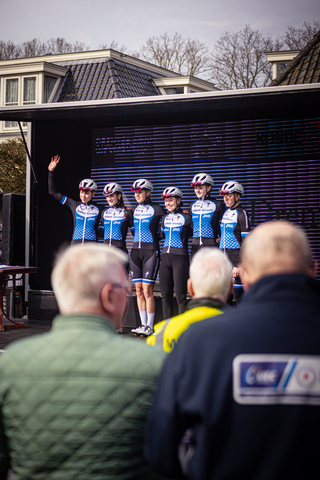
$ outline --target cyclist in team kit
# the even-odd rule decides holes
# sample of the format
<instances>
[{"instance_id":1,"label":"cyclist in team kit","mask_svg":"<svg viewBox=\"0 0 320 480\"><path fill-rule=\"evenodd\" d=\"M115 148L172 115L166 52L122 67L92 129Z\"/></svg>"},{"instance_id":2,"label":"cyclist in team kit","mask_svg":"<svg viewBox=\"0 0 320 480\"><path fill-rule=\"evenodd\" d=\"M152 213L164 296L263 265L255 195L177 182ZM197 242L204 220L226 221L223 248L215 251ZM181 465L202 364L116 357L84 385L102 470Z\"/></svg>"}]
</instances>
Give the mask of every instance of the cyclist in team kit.
<instances>
[{"instance_id":1,"label":"cyclist in team kit","mask_svg":"<svg viewBox=\"0 0 320 480\"><path fill-rule=\"evenodd\" d=\"M227 255L233 265L232 276L234 280L233 295L235 303L239 301L243 292L243 288L238 267L241 247L243 240L250 232L250 225L247 213L240 205L240 199L244 192L242 185L236 181L229 181L224 184L219 192L224 198L224 202L227 208L221 220L221 237L219 246Z\"/></svg>"},{"instance_id":2,"label":"cyclist in team kit","mask_svg":"<svg viewBox=\"0 0 320 480\"><path fill-rule=\"evenodd\" d=\"M133 333L147 336L153 333L153 329L155 314L155 300L153 294L154 286L159 267L160 256L159 253L159 223L165 211L161 206L151 200L151 193L153 189L152 183L146 179L138 179L133 184L131 189L134 193L138 205L134 210L133 214L134 230L134 238L130 258L130 267L132 279L136 290L138 308L141 322L141 326L132 330Z\"/></svg>"},{"instance_id":3,"label":"cyclist in team kit","mask_svg":"<svg viewBox=\"0 0 320 480\"><path fill-rule=\"evenodd\" d=\"M217 247L220 236L220 221L225 209L223 203L220 201L215 201L211 200L210 195L213 184L213 180L211 176L205 173L199 173L192 179L191 184L194 188L195 193L198 199L191 207L192 220L193 224L193 237L191 251L191 258L201 247Z\"/></svg>"},{"instance_id":4,"label":"cyclist in team kit","mask_svg":"<svg viewBox=\"0 0 320 480\"><path fill-rule=\"evenodd\" d=\"M97 184L91 179L84 179L79 184L79 191L80 201L72 199L56 191L54 179L54 172L60 160L60 155L56 155L52 158L48 168L48 186L49 194L63 205L67 206L71 210L73 217L73 227L72 244L85 242L98 240L98 226L100 218L100 210L92 201L93 198L97 189Z\"/></svg>"},{"instance_id":5,"label":"cyclist in team kit","mask_svg":"<svg viewBox=\"0 0 320 480\"><path fill-rule=\"evenodd\" d=\"M104 243L109 246L114 246L122 250L127 254L126 239L128 228L133 232L133 214L132 210L125 207L122 193L123 193L122 187L118 183L110 182L105 185L103 192L106 198L109 207L104 210L101 215L101 219L104 230Z\"/></svg>"},{"instance_id":6,"label":"cyclist in team kit","mask_svg":"<svg viewBox=\"0 0 320 480\"><path fill-rule=\"evenodd\" d=\"M162 252L159 276L162 301L163 318L166 319L173 316L173 291L175 291L178 307L179 315L185 312L187 301L187 282L189 275L189 266L188 241L192 234L192 220L190 214L181 211L183 194L179 188L175 187L169 187L164 189L162 196L168 213L162 219L160 237L165 239Z\"/></svg>"}]
</instances>

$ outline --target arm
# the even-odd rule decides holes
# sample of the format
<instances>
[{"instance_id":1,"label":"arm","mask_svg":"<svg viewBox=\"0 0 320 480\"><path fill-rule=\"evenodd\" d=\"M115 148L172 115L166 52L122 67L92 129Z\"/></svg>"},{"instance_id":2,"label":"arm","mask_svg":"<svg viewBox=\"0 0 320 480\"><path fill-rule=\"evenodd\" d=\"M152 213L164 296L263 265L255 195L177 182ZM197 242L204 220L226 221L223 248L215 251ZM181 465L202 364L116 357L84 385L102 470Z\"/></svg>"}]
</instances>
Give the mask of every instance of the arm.
<instances>
[{"instance_id":1,"label":"arm","mask_svg":"<svg viewBox=\"0 0 320 480\"><path fill-rule=\"evenodd\" d=\"M48 190L50 195L56 200L60 202L63 200L64 196L60 193L56 191L56 189L54 179L54 175L53 173L57 166L60 160L60 156L56 155L56 156L52 157L49 165L48 168L49 173L48 174Z\"/></svg>"},{"instance_id":2,"label":"arm","mask_svg":"<svg viewBox=\"0 0 320 480\"><path fill-rule=\"evenodd\" d=\"M238 219L238 224L240 228L240 232L241 238L240 236L241 243L240 241L241 245L245 237L249 234L250 230L250 224L248 216L245 210L241 208L240 207ZM239 254L232 271L232 276L233 278L238 277L239 273L238 265L240 261L240 251Z\"/></svg>"}]
</instances>

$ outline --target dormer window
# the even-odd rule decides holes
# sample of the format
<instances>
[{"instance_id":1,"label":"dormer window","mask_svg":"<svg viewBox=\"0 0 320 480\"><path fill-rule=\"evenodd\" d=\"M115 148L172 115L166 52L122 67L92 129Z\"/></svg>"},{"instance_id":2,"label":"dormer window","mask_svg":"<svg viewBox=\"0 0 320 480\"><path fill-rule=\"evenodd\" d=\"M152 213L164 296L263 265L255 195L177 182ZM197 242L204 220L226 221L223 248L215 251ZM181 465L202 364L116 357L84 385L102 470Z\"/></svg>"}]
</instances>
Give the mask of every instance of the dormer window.
<instances>
[{"instance_id":1,"label":"dormer window","mask_svg":"<svg viewBox=\"0 0 320 480\"><path fill-rule=\"evenodd\" d=\"M36 104L36 78L34 75L33 77L11 78L7 78L5 82L5 106L27 105ZM5 121L5 129L18 128L18 123L14 121Z\"/></svg>"},{"instance_id":2,"label":"dormer window","mask_svg":"<svg viewBox=\"0 0 320 480\"><path fill-rule=\"evenodd\" d=\"M164 88L164 90L167 95L176 94L183 94L184 92L184 87L176 87L172 88Z\"/></svg>"},{"instance_id":3,"label":"dormer window","mask_svg":"<svg viewBox=\"0 0 320 480\"><path fill-rule=\"evenodd\" d=\"M53 92L58 79L55 77L47 75L45 75L44 78L44 100L43 98L44 103L48 103Z\"/></svg>"}]
</instances>

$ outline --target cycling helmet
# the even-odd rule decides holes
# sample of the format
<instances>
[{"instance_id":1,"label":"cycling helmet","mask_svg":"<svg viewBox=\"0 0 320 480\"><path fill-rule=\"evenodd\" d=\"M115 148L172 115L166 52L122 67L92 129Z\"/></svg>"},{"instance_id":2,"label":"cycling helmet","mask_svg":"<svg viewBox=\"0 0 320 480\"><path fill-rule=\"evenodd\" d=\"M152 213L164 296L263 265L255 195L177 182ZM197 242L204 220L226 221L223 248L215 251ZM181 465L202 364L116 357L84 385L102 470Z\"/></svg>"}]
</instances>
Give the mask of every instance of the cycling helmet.
<instances>
[{"instance_id":1,"label":"cycling helmet","mask_svg":"<svg viewBox=\"0 0 320 480\"><path fill-rule=\"evenodd\" d=\"M144 189L146 190L153 191L153 186L151 182L146 179L137 179L133 184L130 191L137 192Z\"/></svg>"},{"instance_id":2,"label":"cycling helmet","mask_svg":"<svg viewBox=\"0 0 320 480\"><path fill-rule=\"evenodd\" d=\"M178 197L182 199L183 197L183 195L180 189L176 187L167 187L169 188L165 188L161 196L163 199L173 197Z\"/></svg>"},{"instance_id":3,"label":"cycling helmet","mask_svg":"<svg viewBox=\"0 0 320 480\"><path fill-rule=\"evenodd\" d=\"M224 183L220 191L219 192L220 195L224 195L230 193L238 193L241 195L245 194L244 193L244 190L242 186L239 182L233 181L229 181Z\"/></svg>"},{"instance_id":4,"label":"cycling helmet","mask_svg":"<svg viewBox=\"0 0 320 480\"><path fill-rule=\"evenodd\" d=\"M195 187L207 184L212 186L213 184L213 180L211 176L206 174L207 173L200 173L196 175L195 175L191 182L191 186Z\"/></svg>"},{"instance_id":5,"label":"cycling helmet","mask_svg":"<svg viewBox=\"0 0 320 480\"><path fill-rule=\"evenodd\" d=\"M105 196L109 196L116 193L122 193L122 187L117 183L113 183L113 182L105 185L103 192L103 193Z\"/></svg>"},{"instance_id":6,"label":"cycling helmet","mask_svg":"<svg viewBox=\"0 0 320 480\"><path fill-rule=\"evenodd\" d=\"M96 182L90 179L83 179L79 184L79 190L87 192L91 191L93 192L97 191L97 186Z\"/></svg>"}]
</instances>

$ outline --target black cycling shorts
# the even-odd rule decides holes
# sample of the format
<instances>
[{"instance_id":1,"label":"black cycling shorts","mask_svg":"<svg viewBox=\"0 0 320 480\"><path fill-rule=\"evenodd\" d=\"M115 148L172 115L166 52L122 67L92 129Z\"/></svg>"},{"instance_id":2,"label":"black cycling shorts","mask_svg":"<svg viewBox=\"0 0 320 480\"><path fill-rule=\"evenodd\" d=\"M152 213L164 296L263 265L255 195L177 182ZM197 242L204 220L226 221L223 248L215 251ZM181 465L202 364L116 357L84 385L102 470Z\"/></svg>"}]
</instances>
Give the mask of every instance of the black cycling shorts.
<instances>
[{"instance_id":1,"label":"black cycling shorts","mask_svg":"<svg viewBox=\"0 0 320 480\"><path fill-rule=\"evenodd\" d=\"M145 283L154 284L156 279L159 268L160 258L159 251L151 249L132 249L129 262L132 279L133 283L138 283L140 282Z\"/></svg>"}]
</instances>

